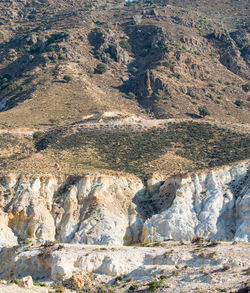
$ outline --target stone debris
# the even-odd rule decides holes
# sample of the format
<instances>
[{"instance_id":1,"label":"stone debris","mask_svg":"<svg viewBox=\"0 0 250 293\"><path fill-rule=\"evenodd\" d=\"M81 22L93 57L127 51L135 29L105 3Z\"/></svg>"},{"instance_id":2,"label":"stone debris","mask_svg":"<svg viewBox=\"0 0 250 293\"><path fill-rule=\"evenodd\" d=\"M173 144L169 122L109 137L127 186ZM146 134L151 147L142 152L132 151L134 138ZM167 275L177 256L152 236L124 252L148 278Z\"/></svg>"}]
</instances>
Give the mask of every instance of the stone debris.
<instances>
[{"instance_id":1,"label":"stone debris","mask_svg":"<svg viewBox=\"0 0 250 293\"><path fill-rule=\"evenodd\" d=\"M27 276L23 278L22 279L20 285L22 287L27 288L31 288L35 285L33 285L33 280L31 276Z\"/></svg>"}]
</instances>

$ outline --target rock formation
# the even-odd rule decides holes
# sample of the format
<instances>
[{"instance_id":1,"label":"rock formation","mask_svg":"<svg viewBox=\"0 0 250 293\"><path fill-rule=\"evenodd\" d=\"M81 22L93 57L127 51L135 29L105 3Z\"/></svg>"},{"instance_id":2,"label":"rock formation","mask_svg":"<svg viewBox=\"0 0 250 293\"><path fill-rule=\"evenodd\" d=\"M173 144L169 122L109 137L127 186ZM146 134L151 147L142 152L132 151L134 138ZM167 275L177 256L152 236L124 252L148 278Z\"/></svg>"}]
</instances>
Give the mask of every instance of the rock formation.
<instances>
[{"instance_id":1,"label":"rock formation","mask_svg":"<svg viewBox=\"0 0 250 293\"><path fill-rule=\"evenodd\" d=\"M138 177L126 176L88 175L75 177L69 176L32 175L32 176L16 175L2 176L0 181L2 218L1 225L1 246L16 245L16 237L21 241L43 242L47 240L58 240L64 242L94 244L117 245L140 241L191 240L195 235L220 240L226 240L249 241L250 231L248 226L249 220L249 161L217 169L203 173L188 175L181 177L171 177L161 181L154 176L144 183Z\"/></svg>"}]
</instances>

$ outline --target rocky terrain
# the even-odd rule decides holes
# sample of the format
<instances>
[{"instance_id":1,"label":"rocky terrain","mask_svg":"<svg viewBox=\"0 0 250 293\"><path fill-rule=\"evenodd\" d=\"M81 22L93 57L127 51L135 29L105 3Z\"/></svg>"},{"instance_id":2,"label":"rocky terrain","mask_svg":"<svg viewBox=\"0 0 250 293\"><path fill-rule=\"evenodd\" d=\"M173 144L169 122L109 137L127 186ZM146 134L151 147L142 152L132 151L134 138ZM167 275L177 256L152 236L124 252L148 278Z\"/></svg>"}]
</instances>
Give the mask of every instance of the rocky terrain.
<instances>
[{"instance_id":1,"label":"rocky terrain","mask_svg":"<svg viewBox=\"0 0 250 293\"><path fill-rule=\"evenodd\" d=\"M237 288L246 288L249 284L249 244L209 242L203 243L189 243L163 242L158 248L157 243L153 243L151 247L120 247L114 246L110 247L104 246L57 244L50 246L33 246L23 245L22 247L5 249L1 251L1 277L8 278L21 278L30 274L37 280L32 292L44 292L44 282L49 279L63 283L67 290L77 289L81 292L183 292L238 292ZM59 285L53 287L48 285L50 292L58 290ZM11 288L16 281L12 281L12 283L4 285L6 289ZM23 286L20 280L19 285ZM90 290L91 285L95 285Z\"/></svg>"},{"instance_id":2,"label":"rocky terrain","mask_svg":"<svg viewBox=\"0 0 250 293\"><path fill-rule=\"evenodd\" d=\"M47 240L77 243L119 245L141 242L150 242L170 240L191 240L197 235L207 239L241 241L249 241L250 237L249 222L249 161L242 163L222 168L206 173L187 175L183 177L178 176L165 178L153 177L142 183L140 178L109 175L61 176L46 175L42 176L9 175L0 177L2 217L1 246L16 245L18 241L28 241L43 242Z\"/></svg>"},{"instance_id":3,"label":"rocky terrain","mask_svg":"<svg viewBox=\"0 0 250 293\"><path fill-rule=\"evenodd\" d=\"M191 274L201 274L200 269L205 276L196 277L206 286L198 287L189 279L185 292L189 290L215 289L223 285L223 278L217 277L218 273L233 269L236 277L225 284L225 290L231 286L239 287L238 279L249 267L249 255L242 250L248 249L248 244L237 244L238 241L248 243L250 235L249 224L249 200L250 196L249 171L249 161L245 162L207 172L167 178L151 177L146 183L134 176L89 175L72 177L46 175L42 176L6 175L1 177L1 230L0 277L7 279L24 277L31 274L34 279L61 281L66 286L76 276L82 280L82 287L88 284L114 282L116 289L120 292L129 289L123 283L124 276L117 279L121 274L138 282L129 285L137 290L140 286L146 290L145 281L155 278L159 287L164 287L165 292L183 292L178 290L180 279L175 277L170 280L170 287L158 276L166 270L172 276L174 267L181 280L189 278ZM207 267L214 272L215 281L204 281L209 273ZM199 247L191 251L190 242L184 246L183 240L192 242ZM234 241L236 247L229 243L221 245L218 240ZM239 261L235 256L235 247L241 251ZM247 282L247 275L240 280L240 286ZM76 245L56 244L56 242L65 243L76 243ZM182 242L172 244L169 240L179 240ZM130 248L122 248L124 244L133 246ZM95 278L88 276L91 272L96 274ZM139 246L151 246L147 250ZM185 271L191 265L193 270ZM172 248L168 254L166 248ZM106 246L92 246L97 244ZM221 250L216 249L219 244ZM173 251L172 247L178 250Z\"/></svg>"},{"instance_id":4,"label":"rocky terrain","mask_svg":"<svg viewBox=\"0 0 250 293\"><path fill-rule=\"evenodd\" d=\"M249 48L248 13L246 1L210 1L210 7L203 1L134 1L130 2L120 1L99 2L95 1L28 1L1 1L0 20L0 114L1 128L13 128L20 127L39 128L78 121L84 116L107 111L119 111L143 117L170 118L199 118L199 107L206 106L211 113L211 120L249 123Z\"/></svg>"},{"instance_id":5,"label":"rocky terrain","mask_svg":"<svg viewBox=\"0 0 250 293\"><path fill-rule=\"evenodd\" d=\"M223 0L219 1L189 0L96 1L92 0L71 1L57 0L2 0L0 4L0 292L97 292L198 292L221 292L242 293L250 291L249 269L250 213L250 148L249 9L246 1Z\"/></svg>"}]
</instances>

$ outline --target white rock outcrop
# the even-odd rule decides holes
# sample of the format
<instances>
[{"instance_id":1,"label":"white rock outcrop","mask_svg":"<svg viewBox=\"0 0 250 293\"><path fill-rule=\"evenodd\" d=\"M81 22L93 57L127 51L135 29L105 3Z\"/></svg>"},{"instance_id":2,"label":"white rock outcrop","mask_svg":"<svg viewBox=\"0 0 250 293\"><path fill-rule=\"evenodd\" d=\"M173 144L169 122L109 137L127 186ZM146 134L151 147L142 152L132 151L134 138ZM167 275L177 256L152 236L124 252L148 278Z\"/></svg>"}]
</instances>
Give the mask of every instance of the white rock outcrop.
<instances>
[{"instance_id":1,"label":"white rock outcrop","mask_svg":"<svg viewBox=\"0 0 250 293\"><path fill-rule=\"evenodd\" d=\"M4 247L9 247L14 246L18 244L17 239L17 238L12 231L8 226L9 218L8 219L8 214L0 210L0 249Z\"/></svg>"},{"instance_id":2,"label":"white rock outcrop","mask_svg":"<svg viewBox=\"0 0 250 293\"><path fill-rule=\"evenodd\" d=\"M141 241L145 242L171 239L180 240L190 240L194 235L223 240L250 241L250 205L249 160L232 166L223 167L207 172L180 177L161 178L153 177L144 184L141 179L134 176L88 175L83 176L21 175L10 174L6 176L0 176L0 210L4 211L5 215L0 227L0 247L16 245L18 241L28 240L34 242L42 242L56 239L63 242L111 245L122 245L128 243Z\"/></svg>"},{"instance_id":3,"label":"white rock outcrop","mask_svg":"<svg viewBox=\"0 0 250 293\"><path fill-rule=\"evenodd\" d=\"M224 264L228 264L236 269L246 270L250 264L249 261L249 246L246 242L235 245L229 242L221 243L216 247L205 247L201 250L194 244L186 243L180 246L179 243L170 241L163 247L131 247L125 246L121 247L113 246L112 247L75 244L66 244L62 245L56 244L48 250L43 246L24 246L14 250L10 248L3 250L0 254L0 278L6 279L6 278L19 276L20 279L24 276L31 275L33 279L45 280L64 281L79 273L86 276L93 273L99 275L104 281L114 280L116 276L122 275L127 277L132 277L136 280L146 279L157 274L172 272L176 270L176 266L190 268L190 273L193 281L194 269L210 268L213 272L222 268ZM238 281L237 275L231 273L234 277ZM244 274L246 280L248 276ZM223 280L220 276L219 280Z\"/></svg>"},{"instance_id":4,"label":"white rock outcrop","mask_svg":"<svg viewBox=\"0 0 250 293\"><path fill-rule=\"evenodd\" d=\"M170 239L179 240L191 240L195 235L204 237L222 240L250 241L249 225L250 221L250 183L249 164L244 163L231 166L225 167L202 174L196 174L183 178L170 178L165 181L158 192L154 194L154 199L163 205L167 203L167 208L154 215L144 223L141 240L144 242L149 241L161 241Z\"/></svg>"},{"instance_id":5,"label":"white rock outcrop","mask_svg":"<svg viewBox=\"0 0 250 293\"><path fill-rule=\"evenodd\" d=\"M138 219L135 208L137 207L132 201L136 193L145 192L144 187L140 179L133 177L90 175L75 177L57 176L26 176L10 175L0 178L0 208L4 209L10 217L9 226L20 240L28 240L38 242L57 239L64 242L95 244L114 244L121 245L125 242L138 240L139 235L143 223L142 219Z\"/></svg>"}]
</instances>

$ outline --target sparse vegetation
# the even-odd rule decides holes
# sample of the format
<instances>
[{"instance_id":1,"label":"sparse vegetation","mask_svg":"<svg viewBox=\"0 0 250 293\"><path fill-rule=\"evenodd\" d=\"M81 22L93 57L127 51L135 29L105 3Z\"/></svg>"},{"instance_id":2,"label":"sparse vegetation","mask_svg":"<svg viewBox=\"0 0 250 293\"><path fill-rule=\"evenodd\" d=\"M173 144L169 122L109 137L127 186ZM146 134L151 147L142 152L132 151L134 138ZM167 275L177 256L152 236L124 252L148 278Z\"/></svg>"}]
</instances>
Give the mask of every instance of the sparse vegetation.
<instances>
[{"instance_id":1,"label":"sparse vegetation","mask_svg":"<svg viewBox=\"0 0 250 293\"><path fill-rule=\"evenodd\" d=\"M199 112L200 115L204 118L206 116L207 116L211 115L211 111L205 106L202 106L198 108Z\"/></svg>"},{"instance_id":2,"label":"sparse vegetation","mask_svg":"<svg viewBox=\"0 0 250 293\"><path fill-rule=\"evenodd\" d=\"M151 281L148 285L149 290L153 292L157 290L159 288L163 287L164 285L164 283L162 279L160 280L155 280Z\"/></svg>"},{"instance_id":3,"label":"sparse vegetation","mask_svg":"<svg viewBox=\"0 0 250 293\"><path fill-rule=\"evenodd\" d=\"M64 75L63 78L64 81L68 83L73 80L72 76L68 75Z\"/></svg>"},{"instance_id":4,"label":"sparse vegetation","mask_svg":"<svg viewBox=\"0 0 250 293\"><path fill-rule=\"evenodd\" d=\"M135 185L141 190L131 198L127 191L120 201L120 190L117 194L117 209L112 210L123 220L123 212L144 220L168 208L171 197L176 195L163 181L171 176L177 180L199 170L237 163L250 157L249 112L250 107L249 58L249 47L248 8L245 1L199 1L182 0L88 1L9 1L1 1L0 20L0 168L2 174L17 173L21 182L26 174L53 174L60 181L68 175L68 181L55 192L55 203L45 203L55 217L57 239L72 238L75 228L66 237L61 230L68 204L63 198L70 189L73 181L83 174L110 174L118 177L134 175L139 176L150 192L142 200L147 209L145 213L139 204L143 185ZM158 241L157 231L150 228L152 239L135 245L135 252L146 252L142 261L146 268L145 273L150 275L146 281L138 280L136 273L144 275L141 267L122 276L123 271L111 276L103 276L104 283L94 274L106 268L101 267L93 273L80 272L83 261L91 262L111 255L115 250L115 261L119 261L119 247L81 248L81 257L76 257L78 248L74 247L74 256L72 260L82 278L83 288L71 287L77 291L91 293L149 291L167 291L169 281L180 287L191 282L196 283L189 291L206 292L247 291L250 283L249 279L250 269L241 255L234 259L233 251L246 251L243 243L222 243L197 236L190 242L181 242L175 234L170 235L176 242ZM70 245L62 245L57 241L33 245L33 241L19 239L18 246L4 248L8 261L14 260L14 253L21 257L17 267L26 261L31 264L27 251L33 249L36 261L47 265L54 251L59 255L70 251ZM108 215L109 203L103 210L96 207L94 200L102 200L92 187L90 206L82 197L80 209L72 209L73 218L85 221L93 211L96 230L89 230L85 236L78 230L77 237L88 237L90 242L100 228L99 221L106 226L104 216ZM9 213L9 223L15 233L13 226L25 214L22 205L12 209L11 193L17 190L14 186L9 193L5 188L6 182L2 179L4 188L0 188L1 204L7 204L3 211ZM54 284L39 282L47 279L37 273L42 278L33 285L44 287L49 284L51 292L63 293L67 284L67 280L60 284L59 276ZM17 274L14 268L5 272L11 279L6 286L17 287L24 273ZM129 234L129 228L122 240L126 243L137 237L135 232L141 223L136 220ZM241 182L236 180L228 185L235 199L240 195ZM44 235L43 226L26 223L29 229L37 228L36 235ZM151 187L149 178L158 178L159 183ZM232 225L232 230L228 227L228 237L235 232L237 225ZM34 210L38 220L43 217L42 210ZM33 200L31 205L26 207L26 214L32 214ZM230 252L224 257L223 247L229 247ZM205 190L200 195L206 197L209 191ZM192 249L187 255L183 254L188 247ZM155 195L159 187L159 202ZM47 183L47 175L40 175ZM179 291L173 286L169 291ZM96 259L96 253L103 255ZM231 277L238 280L231 283ZM230 279L230 286L225 283Z\"/></svg>"},{"instance_id":5,"label":"sparse vegetation","mask_svg":"<svg viewBox=\"0 0 250 293\"><path fill-rule=\"evenodd\" d=\"M243 108L244 104L245 103L241 100L236 100L235 103L236 106L240 108Z\"/></svg>"},{"instance_id":6,"label":"sparse vegetation","mask_svg":"<svg viewBox=\"0 0 250 293\"><path fill-rule=\"evenodd\" d=\"M71 134L66 136L57 131L45 135L35 144L38 150L49 148L55 149L56 152L64 150L74 150L75 155L83 148L92 148L96 150L101 158L102 162L106 162L106 167L110 169L124 171L140 175L144 174L149 171L148 164L160 156L169 151L173 151L177 149L176 154L184 158L187 158L195 163L196 168L204 168L204 166L211 167L218 166L246 158L250 155L248 146L250 137L247 135L234 133L208 124L202 124L191 122L188 123L184 122L177 124L170 124L167 131L163 129L155 129L142 132L129 133L127 132L100 132L82 132ZM234 152L229 151L234 149Z\"/></svg>"},{"instance_id":7,"label":"sparse vegetation","mask_svg":"<svg viewBox=\"0 0 250 293\"><path fill-rule=\"evenodd\" d=\"M129 91L128 95L130 99L136 99L136 95L134 93L130 92Z\"/></svg>"},{"instance_id":8,"label":"sparse vegetation","mask_svg":"<svg viewBox=\"0 0 250 293\"><path fill-rule=\"evenodd\" d=\"M106 72L107 70L107 66L103 63L99 63L96 67L95 69L95 73L102 74Z\"/></svg>"},{"instance_id":9,"label":"sparse vegetation","mask_svg":"<svg viewBox=\"0 0 250 293\"><path fill-rule=\"evenodd\" d=\"M128 41L126 40L121 40L120 42L120 46L125 49L129 52L131 53L132 52L132 48Z\"/></svg>"}]
</instances>

